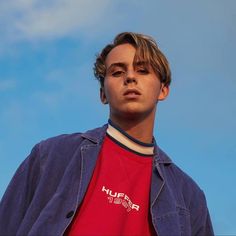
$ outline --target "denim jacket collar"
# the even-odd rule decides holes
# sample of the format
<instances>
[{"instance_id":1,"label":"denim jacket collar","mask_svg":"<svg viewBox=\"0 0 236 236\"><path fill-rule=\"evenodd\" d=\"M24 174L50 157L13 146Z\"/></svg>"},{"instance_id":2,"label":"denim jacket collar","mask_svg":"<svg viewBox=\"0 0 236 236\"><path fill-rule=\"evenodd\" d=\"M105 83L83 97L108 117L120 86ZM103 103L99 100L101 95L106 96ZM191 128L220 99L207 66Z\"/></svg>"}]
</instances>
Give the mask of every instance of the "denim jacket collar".
<instances>
[{"instance_id":1,"label":"denim jacket collar","mask_svg":"<svg viewBox=\"0 0 236 236\"><path fill-rule=\"evenodd\" d=\"M100 144L103 142L106 132L108 126L106 123L104 126L98 129L92 130L90 130L82 134L82 137L96 144ZM168 164L172 163L172 160L166 155L163 152L158 146L156 143L155 139L154 142L155 146L154 153L154 163L156 167L159 163Z\"/></svg>"}]
</instances>

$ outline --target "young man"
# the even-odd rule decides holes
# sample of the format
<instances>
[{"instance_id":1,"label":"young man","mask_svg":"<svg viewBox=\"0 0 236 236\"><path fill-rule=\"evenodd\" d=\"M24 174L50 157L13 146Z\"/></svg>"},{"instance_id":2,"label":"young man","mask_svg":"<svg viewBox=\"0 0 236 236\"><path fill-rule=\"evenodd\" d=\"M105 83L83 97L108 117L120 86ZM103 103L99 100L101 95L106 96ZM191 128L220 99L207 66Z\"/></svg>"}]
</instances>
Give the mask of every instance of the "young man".
<instances>
[{"instance_id":1,"label":"young man","mask_svg":"<svg viewBox=\"0 0 236 236\"><path fill-rule=\"evenodd\" d=\"M162 236L199 235L212 236L213 232L204 194L192 179L179 169L163 151L157 146L153 137L154 121L158 102L165 99L168 95L171 76L168 62L153 39L145 35L125 32L116 36L113 43L106 46L97 58L95 65L95 75L101 83L100 93L101 101L105 104L109 104L110 112L108 125L83 133L78 133L51 138L36 145L29 156L18 169L9 186L2 200L0 207L0 235L127 235L155 235Z\"/></svg>"}]
</instances>

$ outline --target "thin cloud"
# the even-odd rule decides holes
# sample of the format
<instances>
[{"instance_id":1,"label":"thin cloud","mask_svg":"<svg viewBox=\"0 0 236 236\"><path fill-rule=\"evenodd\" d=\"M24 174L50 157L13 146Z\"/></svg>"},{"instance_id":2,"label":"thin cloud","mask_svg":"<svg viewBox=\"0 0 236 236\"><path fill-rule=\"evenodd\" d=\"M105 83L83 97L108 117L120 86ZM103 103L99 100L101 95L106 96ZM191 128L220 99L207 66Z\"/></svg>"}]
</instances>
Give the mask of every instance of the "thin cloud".
<instances>
[{"instance_id":1,"label":"thin cloud","mask_svg":"<svg viewBox=\"0 0 236 236\"><path fill-rule=\"evenodd\" d=\"M98 1L90 0L82 1L84 0L67 0L47 1L33 0L18 0L14 1L0 1L0 22L2 22L0 33L6 38L11 41L43 39L55 38L65 36L81 29L85 29L87 27L91 27L96 24L103 18L110 5L109 0L102 0Z\"/></svg>"},{"instance_id":2,"label":"thin cloud","mask_svg":"<svg viewBox=\"0 0 236 236\"><path fill-rule=\"evenodd\" d=\"M0 81L0 90L1 92L8 91L12 89L16 88L17 83L16 80L9 79L5 79L5 80Z\"/></svg>"},{"instance_id":3,"label":"thin cloud","mask_svg":"<svg viewBox=\"0 0 236 236\"><path fill-rule=\"evenodd\" d=\"M87 63L79 66L72 66L68 69L61 70L63 69L56 68L50 71L45 77L43 82L44 84L44 90L40 89L32 94L32 99L37 103L46 107L50 110L56 109L60 108L63 104L71 103L81 101L86 97L86 99L97 100L99 99L99 87L98 83L95 79L91 78L91 65ZM89 93L86 91L90 91ZM83 75L83 77L80 76Z\"/></svg>"}]
</instances>

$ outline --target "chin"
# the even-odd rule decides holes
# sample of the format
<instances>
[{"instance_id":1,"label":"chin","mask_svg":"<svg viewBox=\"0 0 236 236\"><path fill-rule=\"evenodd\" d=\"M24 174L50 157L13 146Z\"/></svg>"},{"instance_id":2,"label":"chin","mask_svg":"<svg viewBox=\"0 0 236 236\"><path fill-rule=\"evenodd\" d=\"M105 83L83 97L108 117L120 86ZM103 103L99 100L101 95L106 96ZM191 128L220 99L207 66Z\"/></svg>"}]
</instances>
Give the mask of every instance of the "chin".
<instances>
[{"instance_id":1,"label":"chin","mask_svg":"<svg viewBox=\"0 0 236 236\"><path fill-rule=\"evenodd\" d=\"M152 108L154 107L144 107L139 105L141 104L126 104L126 106L121 106L116 108L114 107L110 110L111 114L112 114L117 117L128 119L133 119L137 120L138 119L142 119L148 116L152 116L154 112L155 114L155 109Z\"/></svg>"},{"instance_id":2,"label":"chin","mask_svg":"<svg viewBox=\"0 0 236 236\"><path fill-rule=\"evenodd\" d=\"M140 111L136 109L128 109L130 110L123 111L119 114L122 114L120 115L127 119L134 119L136 120L142 118L144 114L143 111Z\"/></svg>"}]
</instances>

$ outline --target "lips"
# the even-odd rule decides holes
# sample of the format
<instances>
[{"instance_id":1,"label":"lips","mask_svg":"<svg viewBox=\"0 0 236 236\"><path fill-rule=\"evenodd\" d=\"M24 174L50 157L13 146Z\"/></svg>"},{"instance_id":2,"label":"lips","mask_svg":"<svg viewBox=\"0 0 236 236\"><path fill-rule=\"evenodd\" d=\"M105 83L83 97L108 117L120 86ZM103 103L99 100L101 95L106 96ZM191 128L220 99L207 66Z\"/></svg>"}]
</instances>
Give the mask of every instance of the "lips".
<instances>
[{"instance_id":1,"label":"lips","mask_svg":"<svg viewBox=\"0 0 236 236\"><path fill-rule=\"evenodd\" d=\"M123 95L126 96L130 96L132 95L137 96L142 94L136 89L127 89L124 93Z\"/></svg>"}]
</instances>

